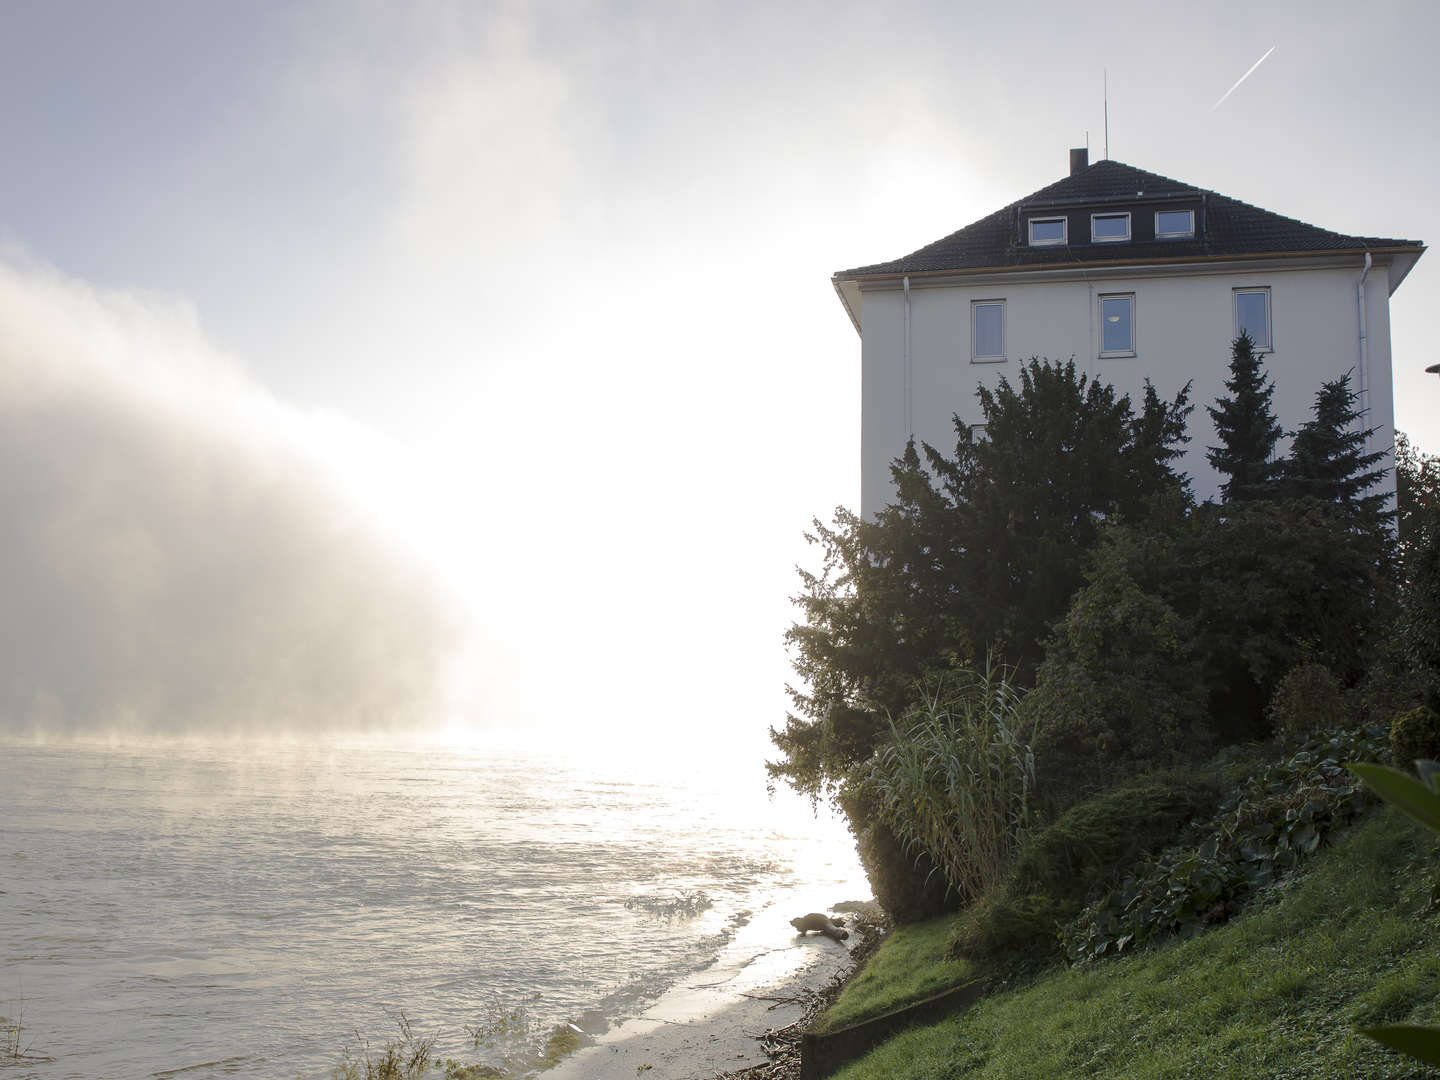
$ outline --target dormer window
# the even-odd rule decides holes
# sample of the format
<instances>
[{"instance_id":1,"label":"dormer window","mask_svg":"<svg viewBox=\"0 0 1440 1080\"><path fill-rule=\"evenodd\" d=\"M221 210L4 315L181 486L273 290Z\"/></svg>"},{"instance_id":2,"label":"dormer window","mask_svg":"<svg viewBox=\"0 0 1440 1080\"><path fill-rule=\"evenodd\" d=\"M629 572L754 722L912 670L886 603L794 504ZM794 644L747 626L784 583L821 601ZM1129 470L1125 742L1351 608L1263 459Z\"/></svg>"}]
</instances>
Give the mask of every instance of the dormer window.
<instances>
[{"instance_id":1,"label":"dormer window","mask_svg":"<svg viewBox=\"0 0 1440 1080\"><path fill-rule=\"evenodd\" d=\"M1163 210L1155 212L1155 235L1157 240L1166 239L1192 239L1195 233L1193 210Z\"/></svg>"},{"instance_id":2,"label":"dormer window","mask_svg":"<svg viewBox=\"0 0 1440 1080\"><path fill-rule=\"evenodd\" d=\"M1131 238L1131 220L1129 212L1121 213L1091 214L1091 228L1092 242L1097 243L1128 242Z\"/></svg>"},{"instance_id":3,"label":"dormer window","mask_svg":"<svg viewBox=\"0 0 1440 1080\"><path fill-rule=\"evenodd\" d=\"M1029 246L1061 246L1067 243L1067 218L1062 217L1029 218Z\"/></svg>"}]
</instances>

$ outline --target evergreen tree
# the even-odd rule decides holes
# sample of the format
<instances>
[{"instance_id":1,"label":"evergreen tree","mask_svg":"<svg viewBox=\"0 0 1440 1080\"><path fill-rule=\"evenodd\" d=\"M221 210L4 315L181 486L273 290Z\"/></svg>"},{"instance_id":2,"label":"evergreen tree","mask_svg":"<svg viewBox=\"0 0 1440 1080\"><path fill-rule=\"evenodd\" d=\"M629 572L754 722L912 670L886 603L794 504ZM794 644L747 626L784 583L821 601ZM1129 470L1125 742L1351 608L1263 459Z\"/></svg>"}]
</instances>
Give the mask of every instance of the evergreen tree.
<instances>
[{"instance_id":1,"label":"evergreen tree","mask_svg":"<svg viewBox=\"0 0 1440 1080\"><path fill-rule=\"evenodd\" d=\"M1188 412L1188 386L1169 402L1149 388L1138 416L1128 397L1078 371L1074 364L1032 360L1020 367L1015 386L1002 377L995 389L977 391L987 434L977 438L957 416L955 456L911 444L892 466L896 500L869 520L841 509L830 527L817 520L808 538L825 553L820 573L801 572L800 619L786 635L799 685L789 688L794 707L784 728L771 734L785 759L770 766L771 775L814 797L832 794L889 730L887 715L899 716L912 701L917 678L983 657L992 649L1028 677L1043 654L1042 641L1083 581L1083 567L1104 523L1143 520L1159 503L1189 505L1186 478L1176 470Z\"/></svg>"},{"instance_id":2,"label":"evergreen tree","mask_svg":"<svg viewBox=\"0 0 1440 1080\"><path fill-rule=\"evenodd\" d=\"M1272 459L1282 428L1270 409L1273 387L1249 336L1244 332L1233 342L1230 366L1231 377L1225 384L1231 396L1218 398L1215 407L1207 407L1220 442L1219 446L1207 447L1207 459L1216 470L1228 477L1221 487L1223 500L1228 503L1254 500L1275 494L1274 482L1280 465Z\"/></svg>"},{"instance_id":3,"label":"evergreen tree","mask_svg":"<svg viewBox=\"0 0 1440 1080\"><path fill-rule=\"evenodd\" d=\"M1310 497L1337 504L1348 513L1357 514L1375 523L1384 519L1385 494L1363 494L1382 480L1386 470L1376 467L1386 456L1385 450L1366 453L1366 441L1375 429L1360 428L1361 413L1354 407L1359 396L1350 388L1350 375L1348 371L1342 378L1323 383L1313 406L1314 418L1295 432L1289 458L1283 463L1281 488L1286 496Z\"/></svg>"},{"instance_id":4,"label":"evergreen tree","mask_svg":"<svg viewBox=\"0 0 1440 1080\"><path fill-rule=\"evenodd\" d=\"M1169 402L1148 387L1138 416L1128 397L1076 370L1074 361L1053 364L1034 359L1019 367L1017 382L976 391L986 432L978 437L957 416L955 456L911 443L892 467L896 499L870 520L840 509L831 527L817 521L808 537L825 555L819 573L801 572L800 619L786 635L798 684L787 688L793 705L782 728L770 732L781 758L768 764L769 775L816 799L834 796L849 820L874 887L896 918L918 918L938 911L947 898L923 852L908 851L886 824L864 782L865 764L914 702L922 679L949 674L993 650L1027 679L1043 655L1043 639L1083 582L1084 566L1103 529L1110 523L1145 520L1161 508L1180 513L1190 505L1185 477L1176 470L1189 410L1188 386Z\"/></svg>"}]
</instances>

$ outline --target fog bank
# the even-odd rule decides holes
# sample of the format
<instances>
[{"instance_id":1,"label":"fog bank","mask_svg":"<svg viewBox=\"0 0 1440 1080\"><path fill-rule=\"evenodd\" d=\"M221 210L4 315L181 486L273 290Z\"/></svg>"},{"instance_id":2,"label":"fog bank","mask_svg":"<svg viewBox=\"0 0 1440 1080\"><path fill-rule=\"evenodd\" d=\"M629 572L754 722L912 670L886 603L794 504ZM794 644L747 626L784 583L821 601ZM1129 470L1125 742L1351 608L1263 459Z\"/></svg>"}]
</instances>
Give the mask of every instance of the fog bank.
<instances>
[{"instance_id":1,"label":"fog bank","mask_svg":"<svg viewBox=\"0 0 1440 1080\"><path fill-rule=\"evenodd\" d=\"M383 455L383 446L338 418L302 414L276 401L206 342L192 311L176 302L90 288L8 252L0 257L0 732L70 732L112 728L170 731L388 727L434 718L444 708L449 659L461 633L460 616L427 567L379 522L332 463Z\"/></svg>"}]
</instances>

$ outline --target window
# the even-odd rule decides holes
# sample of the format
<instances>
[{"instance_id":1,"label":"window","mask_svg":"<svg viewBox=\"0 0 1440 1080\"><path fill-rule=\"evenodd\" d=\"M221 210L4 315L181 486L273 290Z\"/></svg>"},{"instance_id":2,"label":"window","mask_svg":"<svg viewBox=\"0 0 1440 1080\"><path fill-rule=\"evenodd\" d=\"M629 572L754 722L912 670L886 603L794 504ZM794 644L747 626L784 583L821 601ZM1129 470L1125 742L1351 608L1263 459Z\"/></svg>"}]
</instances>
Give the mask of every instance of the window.
<instances>
[{"instance_id":1,"label":"window","mask_svg":"<svg viewBox=\"0 0 1440 1080\"><path fill-rule=\"evenodd\" d=\"M1063 217L1029 219L1029 242L1031 246L1055 246L1064 245L1067 241L1067 219Z\"/></svg>"},{"instance_id":2,"label":"window","mask_svg":"<svg viewBox=\"0 0 1440 1080\"><path fill-rule=\"evenodd\" d=\"M1155 239L1187 239L1194 237L1194 210L1162 210L1155 212Z\"/></svg>"},{"instance_id":3,"label":"window","mask_svg":"<svg viewBox=\"0 0 1440 1080\"><path fill-rule=\"evenodd\" d=\"M1099 296L1101 323L1100 356L1111 356L1134 355L1134 294Z\"/></svg>"},{"instance_id":4,"label":"window","mask_svg":"<svg viewBox=\"0 0 1440 1080\"><path fill-rule=\"evenodd\" d=\"M1098 243L1107 242L1129 242L1131 235L1130 212L1091 215L1091 224L1092 242Z\"/></svg>"},{"instance_id":5,"label":"window","mask_svg":"<svg viewBox=\"0 0 1440 1080\"><path fill-rule=\"evenodd\" d=\"M1003 300L973 301L971 306L972 320L972 347L971 352L972 362L997 362L1005 360L1004 331L1005 304Z\"/></svg>"},{"instance_id":6,"label":"window","mask_svg":"<svg viewBox=\"0 0 1440 1080\"><path fill-rule=\"evenodd\" d=\"M969 427L969 432L973 442L983 442L988 440L988 433L986 425L982 424L971 424Z\"/></svg>"},{"instance_id":7,"label":"window","mask_svg":"<svg viewBox=\"0 0 1440 1080\"><path fill-rule=\"evenodd\" d=\"M1257 350L1272 350L1272 338L1270 304L1270 291L1268 287L1234 289L1235 323L1234 337L1238 338L1242 333L1248 333Z\"/></svg>"}]
</instances>

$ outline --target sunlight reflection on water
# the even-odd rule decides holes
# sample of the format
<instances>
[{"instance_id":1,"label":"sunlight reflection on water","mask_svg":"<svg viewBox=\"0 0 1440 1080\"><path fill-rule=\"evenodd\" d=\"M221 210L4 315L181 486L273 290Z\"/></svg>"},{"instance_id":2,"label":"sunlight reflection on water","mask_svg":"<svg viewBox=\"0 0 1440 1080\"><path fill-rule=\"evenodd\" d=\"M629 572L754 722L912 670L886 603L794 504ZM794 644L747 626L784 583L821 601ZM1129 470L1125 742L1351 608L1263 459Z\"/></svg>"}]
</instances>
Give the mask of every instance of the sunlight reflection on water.
<instances>
[{"instance_id":1,"label":"sunlight reflection on water","mask_svg":"<svg viewBox=\"0 0 1440 1080\"><path fill-rule=\"evenodd\" d=\"M143 1076L200 1065L185 1076L327 1076L354 1030L381 1041L394 1032L393 1016L402 1010L448 1054L482 1062L462 1030L488 1010L522 1004L538 1028L580 1019L590 1026L630 1015L676 980L708 962L754 914L780 901L772 919L868 895L844 830L787 794L768 801L761 769L692 768L678 776L652 762L625 770L624 760L392 739L305 743L141 742L126 744L0 743L0 1014L15 1016L22 997L27 1040L48 1059L24 1074L38 1078ZM702 891L714 904L695 917L662 919L626 900Z\"/></svg>"}]
</instances>

